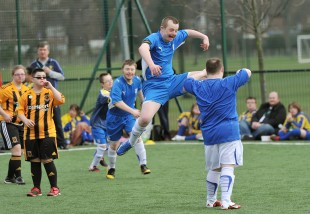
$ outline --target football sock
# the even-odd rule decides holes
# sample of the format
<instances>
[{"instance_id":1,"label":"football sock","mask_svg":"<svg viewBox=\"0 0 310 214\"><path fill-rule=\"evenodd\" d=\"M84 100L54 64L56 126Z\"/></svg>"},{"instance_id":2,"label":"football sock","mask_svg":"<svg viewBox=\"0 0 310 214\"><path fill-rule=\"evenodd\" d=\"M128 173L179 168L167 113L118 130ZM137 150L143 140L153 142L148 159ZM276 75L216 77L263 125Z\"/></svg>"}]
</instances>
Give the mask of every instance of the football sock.
<instances>
[{"instance_id":1,"label":"football sock","mask_svg":"<svg viewBox=\"0 0 310 214\"><path fill-rule=\"evenodd\" d=\"M231 196L233 188L235 178L234 173L234 168L232 167L223 167L221 173L220 179L221 193L221 199L223 206L228 207L231 202Z\"/></svg>"},{"instance_id":2,"label":"football sock","mask_svg":"<svg viewBox=\"0 0 310 214\"><path fill-rule=\"evenodd\" d=\"M21 156L18 156L12 155L9 161L8 172L8 176L9 178L13 178L15 174L16 177L20 177L21 175Z\"/></svg>"},{"instance_id":3,"label":"football sock","mask_svg":"<svg viewBox=\"0 0 310 214\"><path fill-rule=\"evenodd\" d=\"M184 136L185 134L185 132L187 128L185 125L180 125L178 130L177 135Z\"/></svg>"},{"instance_id":4,"label":"football sock","mask_svg":"<svg viewBox=\"0 0 310 214\"><path fill-rule=\"evenodd\" d=\"M286 140L290 138L291 137L296 137L294 136L299 137L300 137L301 131L300 133L300 129L293 129L293 130L286 132L288 133L279 132L280 140ZM283 134L280 134L281 133Z\"/></svg>"},{"instance_id":5,"label":"football sock","mask_svg":"<svg viewBox=\"0 0 310 214\"><path fill-rule=\"evenodd\" d=\"M146 127L143 127L138 124L138 119L137 119L130 135L129 140L129 141L132 146L136 146L135 145L137 142L139 138L146 129Z\"/></svg>"},{"instance_id":6,"label":"football sock","mask_svg":"<svg viewBox=\"0 0 310 214\"><path fill-rule=\"evenodd\" d=\"M185 140L196 140L196 134L191 135L187 136L186 135Z\"/></svg>"},{"instance_id":7,"label":"football sock","mask_svg":"<svg viewBox=\"0 0 310 214\"><path fill-rule=\"evenodd\" d=\"M31 174L34 186L40 189L40 187L42 175L41 162L31 162Z\"/></svg>"},{"instance_id":8,"label":"football sock","mask_svg":"<svg viewBox=\"0 0 310 214\"><path fill-rule=\"evenodd\" d=\"M108 151L109 164L109 168L115 168L116 163L116 159L117 155L115 150L112 150L110 147Z\"/></svg>"},{"instance_id":9,"label":"football sock","mask_svg":"<svg viewBox=\"0 0 310 214\"><path fill-rule=\"evenodd\" d=\"M208 174L207 175L206 181L207 189L207 200L213 203L215 202L217 198L217 194L220 178L221 172L220 172L209 170Z\"/></svg>"},{"instance_id":10,"label":"football sock","mask_svg":"<svg viewBox=\"0 0 310 214\"><path fill-rule=\"evenodd\" d=\"M53 161L46 163L44 163L44 166L50 183L51 187L57 187L57 172L56 167Z\"/></svg>"},{"instance_id":11,"label":"football sock","mask_svg":"<svg viewBox=\"0 0 310 214\"><path fill-rule=\"evenodd\" d=\"M140 165L145 164L146 164L147 160L146 162L146 152L144 144L142 140L140 140L137 144L136 142L135 148L134 146L136 154L139 161Z\"/></svg>"},{"instance_id":12,"label":"football sock","mask_svg":"<svg viewBox=\"0 0 310 214\"><path fill-rule=\"evenodd\" d=\"M93 160L91 164L90 168L94 168L93 167L98 165L101 159L104 155L104 153L106 149L107 148L100 147L102 146L97 146L96 151L94 155Z\"/></svg>"}]
</instances>

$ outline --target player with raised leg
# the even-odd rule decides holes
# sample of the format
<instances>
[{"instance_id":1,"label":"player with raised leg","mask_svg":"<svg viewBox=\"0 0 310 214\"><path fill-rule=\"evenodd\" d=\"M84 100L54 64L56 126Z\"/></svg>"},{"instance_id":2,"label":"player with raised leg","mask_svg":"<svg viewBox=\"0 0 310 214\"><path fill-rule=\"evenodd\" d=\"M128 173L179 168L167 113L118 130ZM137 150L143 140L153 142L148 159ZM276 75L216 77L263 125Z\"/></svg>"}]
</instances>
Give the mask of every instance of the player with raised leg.
<instances>
[{"instance_id":1,"label":"player with raised leg","mask_svg":"<svg viewBox=\"0 0 310 214\"><path fill-rule=\"evenodd\" d=\"M159 31L150 35L144 39L139 49L139 52L142 57L142 68L143 72L142 75L144 79L143 86L143 92L145 99L142 106L141 115L134 125L130 139L122 144L118 149L116 154L120 155L124 154L135 145L141 135L145 130L147 125L152 121L152 119L161 106L165 104L168 100L181 95L184 93L183 88L184 81L189 77L200 79L204 78L206 75L205 71L192 72L175 75L172 66L172 60L174 53L178 47L182 45L188 36L189 37L198 38L202 40L200 47L205 51L209 48L209 40L207 35L191 29L183 30L179 30L179 22L175 17L169 16L163 19Z\"/></svg>"}]
</instances>

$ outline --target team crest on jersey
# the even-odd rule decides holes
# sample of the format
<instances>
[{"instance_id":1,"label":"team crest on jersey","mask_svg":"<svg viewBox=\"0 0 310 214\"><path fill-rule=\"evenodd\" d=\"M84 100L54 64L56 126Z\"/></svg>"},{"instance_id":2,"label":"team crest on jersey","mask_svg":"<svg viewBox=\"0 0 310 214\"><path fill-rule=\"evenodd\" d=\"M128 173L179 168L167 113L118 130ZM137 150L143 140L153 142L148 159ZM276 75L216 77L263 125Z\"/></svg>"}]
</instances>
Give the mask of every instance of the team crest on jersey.
<instances>
[{"instance_id":1,"label":"team crest on jersey","mask_svg":"<svg viewBox=\"0 0 310 214\"><path fill-rule=\"evenodd\" d=\"M12 142L14 143L18 143L18 141L17 137L12 137Z\"/></svg>"},{"instance_id":2,"label":"team crest on jersey","mask_svg":"<svg viewBox=\"0 0 310 214\"><path fill-rule=\"evenodd\" d=\"M31 151L27 151L27 155L28 157L32 157L32 152Z\"/></svg>"},{"instance_id":3,"label":"team crest on jersey","mask_svg":"<svg viewBox=\"0 0 310 214\"><path fill-rule=\"evenodd\" d=\"M50 99L50 95L48 93L44 95L44 98L45 102L49 101Z\"/></svg>"}]
</instances>

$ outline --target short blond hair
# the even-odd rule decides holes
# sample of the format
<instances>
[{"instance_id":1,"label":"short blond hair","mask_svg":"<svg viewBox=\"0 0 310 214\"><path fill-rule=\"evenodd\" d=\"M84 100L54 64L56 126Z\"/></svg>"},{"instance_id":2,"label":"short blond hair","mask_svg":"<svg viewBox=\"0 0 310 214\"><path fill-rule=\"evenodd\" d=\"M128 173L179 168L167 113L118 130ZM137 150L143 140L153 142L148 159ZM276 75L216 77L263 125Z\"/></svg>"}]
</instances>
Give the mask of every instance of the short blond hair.
<instances>
[{"instance_id":1,"label":"short blond hair","mask_svg":"<svg viewBox=\"0 0 310 214\"><path fill-rule=\"evenodd\" d=\"M168 20L169 22L170 20L174 23L172 24L179 24L179 23L178 19L172 16L168 16L164 18L163 18L161 23L161 27L165 27L163 28L167 27Z\"/></svg>"}]
</instances>

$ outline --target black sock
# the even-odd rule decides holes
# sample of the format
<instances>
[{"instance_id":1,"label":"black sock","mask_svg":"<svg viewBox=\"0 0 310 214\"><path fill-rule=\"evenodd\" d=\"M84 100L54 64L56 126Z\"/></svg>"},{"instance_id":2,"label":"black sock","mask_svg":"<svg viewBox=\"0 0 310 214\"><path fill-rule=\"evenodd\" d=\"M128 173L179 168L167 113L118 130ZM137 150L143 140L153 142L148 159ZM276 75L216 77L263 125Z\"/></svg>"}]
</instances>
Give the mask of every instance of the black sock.
<instances>
[{"instance_id":1,"label":"black sock","mask_svg":"<svg viewBox=\"0 0 310 214\"><path fill-rule=\"evenodd\" d=\"M34 186L40 189L41 179L42 177L41 162L31 162L31 174Z\"/></svg>"},{"instance_id":2,"label":"black sock","mask_svg":"<svg viewBox=\"0 0 310 214\"><path fill-rule=\"evenodd\" d=\"M57 172L56 167L53 161L52 161L48 163L44 163L44 166L50 183L51 187L57 187L58 189L57 184Z\"/></svg>"},{"instance_id":3,"label":"black sock","mask_svg":"<svg viewBox=\"0 0 310 214\"><path fill-rule=\"evenodd\" d=\"M20 177L21 175L21 156L16 156L12 155L9 162L8 175L9 178L13 178L15 174L16 177Z\"/></svg>"}]
</instances>

